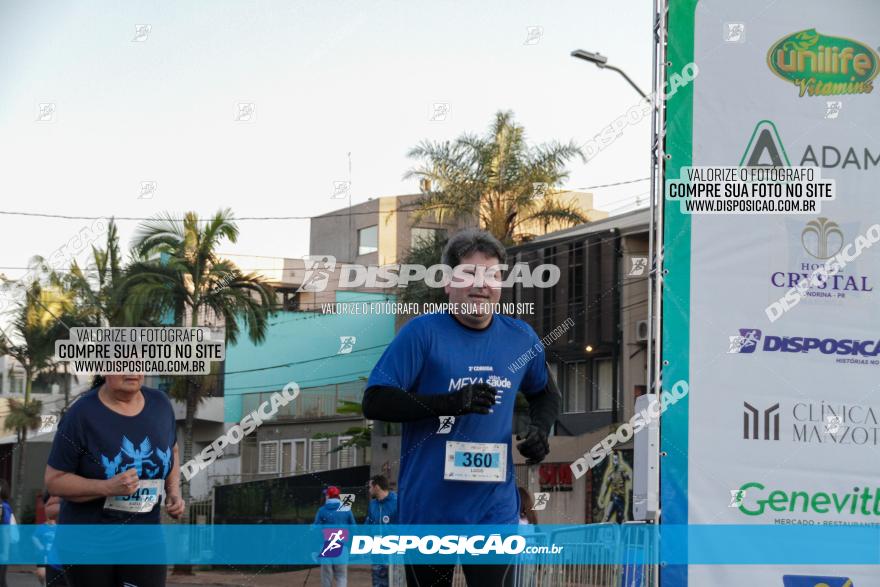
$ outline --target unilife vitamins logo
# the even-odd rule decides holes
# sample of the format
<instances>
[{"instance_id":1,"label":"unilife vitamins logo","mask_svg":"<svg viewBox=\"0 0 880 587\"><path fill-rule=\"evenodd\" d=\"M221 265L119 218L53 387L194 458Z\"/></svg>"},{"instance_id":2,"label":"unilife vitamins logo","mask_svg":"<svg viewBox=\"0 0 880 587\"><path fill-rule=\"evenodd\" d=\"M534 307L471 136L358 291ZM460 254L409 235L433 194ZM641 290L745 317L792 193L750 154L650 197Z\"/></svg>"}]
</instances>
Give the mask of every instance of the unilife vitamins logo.
<instances>
[{"instance_id":1,"label":"unilife vitamins logo","mask_svg":"<svg viewBox=\"0 0 880 587\"><path fill-rule=\"evenodd\" d=\"M787 35L774 43L768 51L767 62L771 71L782 79L799 87L799 97L853 94L870 94L873 89L873 81L878 73L878 55L870 46L856 40L819 33L816 29L808 29Z\"/></svg>"}]
</instances>

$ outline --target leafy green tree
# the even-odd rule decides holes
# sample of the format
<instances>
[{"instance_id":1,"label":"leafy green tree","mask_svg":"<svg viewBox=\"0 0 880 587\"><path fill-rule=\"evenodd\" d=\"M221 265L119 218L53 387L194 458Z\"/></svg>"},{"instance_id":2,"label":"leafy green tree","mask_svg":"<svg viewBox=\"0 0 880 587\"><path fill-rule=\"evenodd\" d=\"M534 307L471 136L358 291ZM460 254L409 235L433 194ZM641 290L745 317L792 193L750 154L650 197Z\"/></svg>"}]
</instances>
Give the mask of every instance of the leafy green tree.
<instances>
[{"instance_id":1,"label":"leafy green tree","mask_svg":"<svg viewBox=\"0 0 880 587\"><path fill-rule=\"evenodd\" d=\"M10 356L20 364L25 372L25 391L23 401L9 400L9 411L4 424L6 429L16 431L18 458L14 480L14 510L21 512L26 454L26 444L28 431L36 429L41 425L42 402L31 398L34 379L41 373L55 369L58 365L54 362L55 340L67 337L67 326L63 317L71 317L74 309L73 295L63 288L56 275L49 273L47 283L43 281L44 273L34 273L29 282L20 283L16 286L22 295L11 311L12 319L8 335L5 330L0 333L0 355ZM43 262L37 257L37 263Z\"/></svg>"},{"instance_id":2,"label":"leafy green tree","mask_svg":"<svg viewBox=\"0 0 880 587\"><path fill-rule=\"evenodd\" d=\"M535 146L528 145L524 127L515 123L513 113L500 111L496 115L486 135L482 137L466 133L454 141L434 142L424 140L408 153L409 158L420 160L421 164L405 173L405 178L416 177L424 181L423 194L414 217L415 222L432 212L438 220L476 220L482 228L490 232L504 244L513 244L516 231L524 222L537 221L546 224L553 222L574 225L588 221L575 205L547 196L568 177L567 162L575 157L585 160L582 150L572 141L566 143L552 142Z\"/></svg>"},{"instance_id":3,"label":"leafy green tree","mask_svg":"<svg viewBox=\"0 0 880 587\"><path fill-rule=\"evenodd\" d=\"M441 231L436 231L432 239L419 239L404 258L403 263L408 264L416 264L428 267L440 263L443 249L446 245L447 239ZM407 287L398 288L398 295L402 303L415 303L422 304L447 302L447 297L443 288L429 287L423 279L408 283Z\"/></svg>"},{"instance_id":4,"label":"leafy green tree","mask_svg":"<svg viewBox=\"0 0 880 587\"><path fill-rule=\"evenodd\" d=\"M350 436L349 440L340 443L328 452L338 452L346 448L353 447L360 449L364 449L370 446L371 440L371 428L365 424L348 428L342 435ZM356 402L344 400L338 400L340 405L336 408L336 413L340 415L356 415L363 416L361 402ZM333 438L341 435L339 433L331 432L325 433L317 433L312 436L316 439L325 438Z\"/></svg>"},{"instance_id":5,"label":"leafy green tree","mask_svg":"<svg viewBox=\"0 0 880 587\"><path fill-rule=\"evenodd\" d=\"M86 265L82 266L74 259L69 272L64 278L67 287L75 294L77 319L83 325L96 327L101 326L141 326L156 325L160 323L162 309L160 305L150 300L141 305L128 304L124 298L126 271L119 243L118 231L115 221L111 219L108 226L105 247L92 246L91 256ZM137 251L133 250L129 252L134 262L139 260Z\"/></svg>"},{"instance_id":6,"label":"leafy green tree","mask_svg":"<svg viewBox=\"0 0 880 587\"><path fill-rule=\"evenodd\" d=\"M188 212L181 221L167 215L142 223L137 232L133 251L138 259L129 266L122 288L123 319L129 322L137 320L145 307L158 309L178 326L200 327L207 318L216 318L223 322L226 342L235 344L243 326L249 339L257 345L265 339L270 314L276 309L273 289L264 279L253 273L245 274L231 261L221 258L216 251L223 242L236 243L239 233L230 209L218 212L206 220L200 220L196 213ZM211 375L201 376L174 377L169 394L185 404L185 414L182 462L188 462L193 456L193 428L197 406L219 386L219 373L215 370ZM182 497L188 501L190 497L189 481L182 481Z\"/></svg>"}]
</instances>

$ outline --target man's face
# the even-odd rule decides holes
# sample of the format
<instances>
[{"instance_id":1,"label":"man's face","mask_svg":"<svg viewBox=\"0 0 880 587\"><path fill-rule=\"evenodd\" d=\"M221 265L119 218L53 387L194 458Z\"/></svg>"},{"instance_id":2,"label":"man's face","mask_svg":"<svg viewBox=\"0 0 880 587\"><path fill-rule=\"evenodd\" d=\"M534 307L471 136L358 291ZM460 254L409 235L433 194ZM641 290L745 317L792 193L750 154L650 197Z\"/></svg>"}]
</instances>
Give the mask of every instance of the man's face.
<instances>
[{"instance_id":1,"label":"man's face","mask_svg":"<svg viewBox=\"0 0 880 587\"><path fill-rule=\"evenodd\" d=\"M498 267L500 260L492 256L488 256L481 252L473 252L460 260L460 266L454 269L453 282L445 286L445 291L449 298L449 302L460 306L467 305L478 308L476 314L472 310L465 314L459 312L458 317L462 322L475 327L483 327L489 323L492 314L491 305L499 302L501 295L501 271ZM454 277L457 272L464 274L467 280L465 285Z\"/></svg>"}]
</instances>

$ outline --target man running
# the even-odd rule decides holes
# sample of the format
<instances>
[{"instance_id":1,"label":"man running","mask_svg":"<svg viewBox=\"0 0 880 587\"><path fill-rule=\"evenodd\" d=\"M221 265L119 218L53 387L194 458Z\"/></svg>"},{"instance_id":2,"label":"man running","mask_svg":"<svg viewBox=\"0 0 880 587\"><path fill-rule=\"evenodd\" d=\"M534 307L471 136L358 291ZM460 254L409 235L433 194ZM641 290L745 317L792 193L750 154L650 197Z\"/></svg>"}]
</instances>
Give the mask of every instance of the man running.
<instances>
[{"instance_id":1,"label":"man running","mask_svg":"<svg viewBox=\"0 0 880 587\"><path fill-rule=\"evenodd\" d=\"M474 278L465 283L453 283L444 287L454 311L418 316L403 327L373 369L363 399L363 415L369 419L403 423L399 488L399 519L401 524L518 524L520 505L511 452L513 410L517 391L523 391L530 403L531 425L517 447L530 465L542 461L549 451L548 434L559 413L559 395L548 376L542 346L535 332L523 321L494 313L490 305L500 301L500 275L491 268L505 261L505 249L490 233L467 229L452 236L443 253L443 263ZM491 586L511 584L513 574L506 565L463 565L469 585ZM408 585L451 585L453 565L406 566ZM508 368L529 348L536 356L520 369Z\"/></svg>"}]
</instances>

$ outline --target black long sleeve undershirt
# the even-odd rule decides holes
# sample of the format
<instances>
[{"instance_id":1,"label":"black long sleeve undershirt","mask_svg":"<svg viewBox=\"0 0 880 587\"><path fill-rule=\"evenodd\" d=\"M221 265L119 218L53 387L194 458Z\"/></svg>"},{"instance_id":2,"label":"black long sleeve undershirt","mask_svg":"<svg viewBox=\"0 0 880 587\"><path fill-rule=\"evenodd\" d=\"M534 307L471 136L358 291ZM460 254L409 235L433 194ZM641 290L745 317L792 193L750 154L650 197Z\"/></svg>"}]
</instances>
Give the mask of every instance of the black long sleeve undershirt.
<instances>
[{"instance_id":1,"label":"black long sleeve undershirt","mask_svg":"<svg viewBox=\"0 0 880 587\"><path fill-rule=\"evenodd\" d=\"M554 378L548 368L547 375L547 384L542 393L532 394L527 394L525 397L529 404L529 412L531 423L548 434L553 425L556 421L561 411L561 394Z\"/></svg>"},{"instance_id":2,"label":"black long sleeve undershirt","mask_svg":"<svg viewBox=\"0 0 880 587\"><path fill-rule=\"evenodd\" d=\"M363 416L368 419L389 422L409 422L442 416L457 416L461 414L451 394L414 394L399 388L388 386L371 386L365 391L362 403ZM548 383L542 393L526 395L529 405L529 413L533 424L548 433L560 413L561 396L554 380L548 370Z\"/></svg>"},{"instance_id":3,"label":"black long sleeve undershirt","mask_svg":"<svg viewBox=\"0 0 880 587\"><path fill-rule=\"evenodd\" d=\"M430 395L426 394L413 394L399 388L388 386L371 386L365 391L362 403L363 414L365 418L387 422L409 422L442 416L458 415L449 395L445 394Z\"/></svg>"}]
</instances>

